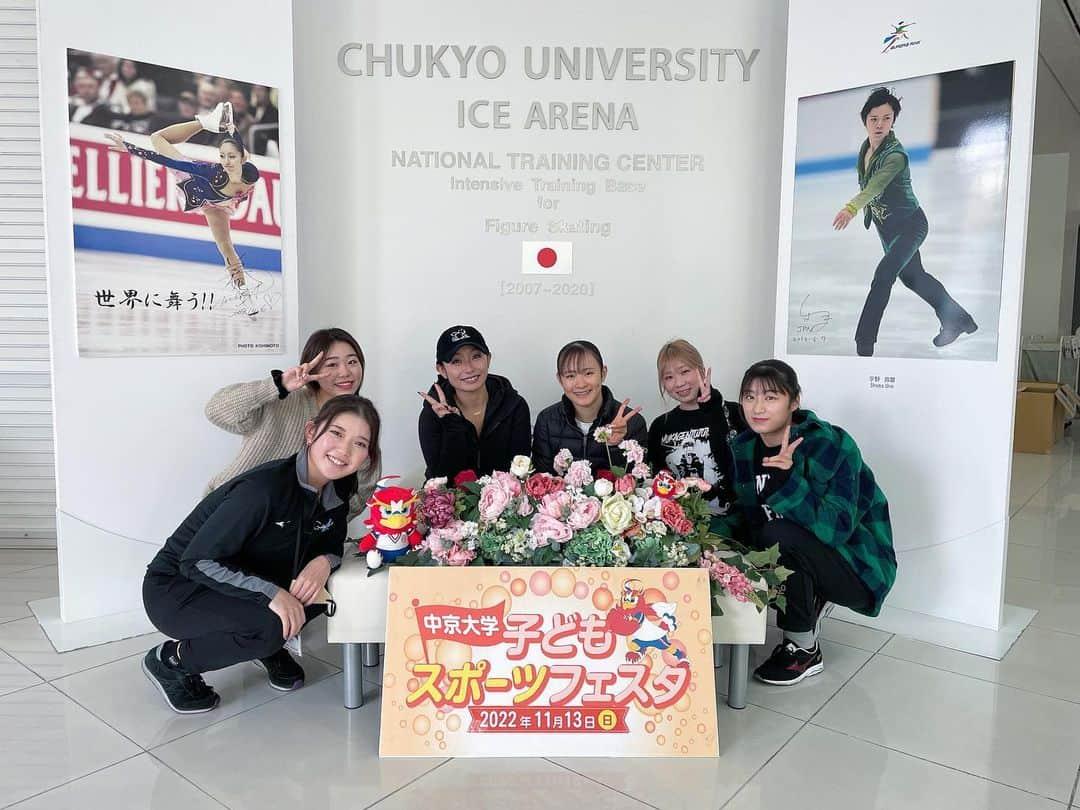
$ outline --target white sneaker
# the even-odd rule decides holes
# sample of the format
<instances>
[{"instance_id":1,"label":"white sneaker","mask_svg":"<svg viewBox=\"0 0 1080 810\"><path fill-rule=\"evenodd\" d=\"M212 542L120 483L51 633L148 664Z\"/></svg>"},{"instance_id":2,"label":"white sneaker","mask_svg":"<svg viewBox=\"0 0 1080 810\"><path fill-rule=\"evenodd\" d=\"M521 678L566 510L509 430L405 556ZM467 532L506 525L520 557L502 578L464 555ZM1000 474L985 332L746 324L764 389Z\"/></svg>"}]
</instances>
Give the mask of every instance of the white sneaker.
<instances>
[{"instance_id":1,"label":"white sneaker","mask_svg":"<svg viewBox=\"0 0 1080 810\"><path fill-rule=\"evenodd\" d=\"M232 114L232 106L230 102L220 102L209 112L196 115L196 118L206 132L220 133L229 131L232 126L233 115Z\"/></svg>"}]
</instances>

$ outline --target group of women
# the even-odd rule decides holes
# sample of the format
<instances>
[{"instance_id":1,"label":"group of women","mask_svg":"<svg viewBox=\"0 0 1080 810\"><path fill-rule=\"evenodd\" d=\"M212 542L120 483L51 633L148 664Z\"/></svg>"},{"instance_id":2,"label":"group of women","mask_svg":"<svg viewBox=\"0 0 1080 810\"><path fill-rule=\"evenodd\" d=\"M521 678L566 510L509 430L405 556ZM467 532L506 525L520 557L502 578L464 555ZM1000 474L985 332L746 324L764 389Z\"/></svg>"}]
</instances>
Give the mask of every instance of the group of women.
<instances>
[{"instance_id":1,"label":"group of women","mask_svg":"<svg viewBox=\"0 0 1080 810\"><path fill-rule=\"evenodd\" d=\"M754 364L744 374L737 403L723 400L699 351L685 339L666 342L657 357L658 385L676 404L647 427L640 408L618 399L606 385L608 369L597 345L576 339L559 350L554 370L563 395L531 420L528 404L507 378L490 372L492 353L479 330L458 324L444 331L435 345L436 382L420 395L419 438L428 478L508 469L515 455L531 455L537 471L553 472L555 455L564 450L600 469L627 463L619 444L629 438L646 447L650 467L708 480L716 529L758 549L780 544L781 563L795 571L785 583L786 608L777 615L785 637L754 673L762 682L788 686L824 670L816 629L826 603L840 604L876 616L896 574L887 503L850 435L800 407L801 391L794 369L777 359ZM210 482L209 491L150 563L143 585L148 617L169 640L147 652L142 668L175 712L190 713L213 710L220 699L201 674L244 661L260 663L274 688L288 690L301 687L305 674L283 645L324 609L321 596L331 571L340 564L348 521L362 511L380 476L379 415L372 403L357 393L364 379L364 355L357 341L342 329L324 329L311 334L295 367L217 391L205 409L212 423L244 437L238 458Z\"/></svg>"}]
</instances>

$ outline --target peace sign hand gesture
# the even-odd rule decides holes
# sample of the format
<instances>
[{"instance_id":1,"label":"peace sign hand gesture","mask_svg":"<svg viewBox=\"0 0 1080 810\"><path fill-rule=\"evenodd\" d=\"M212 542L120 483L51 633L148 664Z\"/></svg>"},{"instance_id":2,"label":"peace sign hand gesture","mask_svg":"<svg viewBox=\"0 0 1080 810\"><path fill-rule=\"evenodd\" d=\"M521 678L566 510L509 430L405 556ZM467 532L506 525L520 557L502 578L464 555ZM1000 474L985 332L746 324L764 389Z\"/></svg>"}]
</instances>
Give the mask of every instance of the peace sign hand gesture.
<instances>
[{"instance_id":1,"label":"peace sign hand gesture","mask_svg":"<svg viewBox=\"0 0 1080 810\"><path fill-rule=\"evenodd\" d=\"M629 399L624 399L620 405L616 415L608 427L610 431L610 437L607 442L608 445L616 446L625 439L628 431L628 421L641 412L641 407L638 407L629 412L626 411L629 406Z\"/></svg>"},{"instance_id":2,"label":"peace sign hand gesture","mask_svg":"<svg viewBox=\"0 0 1080 810\"><path fill-rule=\"evenodd\" d=\"M441 386L436 383L435 390L438 397L437 400L429 395L422 392L417 392L431 407L437 417L442 418L451 413L460 415L460 410L456 407L449 405Z\"/></svg>"},{"instance_id":3,"label":"peace sign hand gesture","mask_svg":"<svg viewBox=\"0 0 1080 810\"><path fill-rule=\"evenodd\" d=\"M793 465L793 452L803 441L805 437L801 437L789 444L790 434L790 424L785 430L783 439L777 455L764 458L762 462L762 466L786 470L790 470Z\"/></svg>"},{"instance_id":4,"label":"peace sign hand gesture","mask_svg":"<svg viewBox=\"0 0 1080 810\"><path fill-rule=\"evenodd\" d=\"M281 380L283 387L290 393L302 387L312 381L323 379L329 376L329 372L317 373L315 370L318 366L324 352L319 352L310 362L300 364L283 372Z\"/></svg>"},{"instance_id":5,"label":"peace sign hand gesture","mask_svg":"<svg viewBox=\"0 0 1080 810\"><path fill-rule=\"evenodd\" d=\"M698 374L700 391L697 400L700 404L704 404L710 401L711 397L711 367L705 369L704 374L699 370Z\"/></svg>"}]
</instances>

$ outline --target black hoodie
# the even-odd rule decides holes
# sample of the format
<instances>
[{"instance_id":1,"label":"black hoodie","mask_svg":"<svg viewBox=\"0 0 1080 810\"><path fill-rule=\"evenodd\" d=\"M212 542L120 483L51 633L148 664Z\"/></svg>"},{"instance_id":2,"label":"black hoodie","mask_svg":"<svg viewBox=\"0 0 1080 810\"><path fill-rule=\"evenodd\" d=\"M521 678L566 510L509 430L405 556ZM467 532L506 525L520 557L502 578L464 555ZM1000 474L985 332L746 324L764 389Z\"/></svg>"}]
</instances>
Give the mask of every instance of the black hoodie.
<instances>
[{"instance_id":1,"label":"black hoodie","mask_svg":"<svg viewBox=\"0 0 1080 810\"><path fill-rule=\"evenodd\" d=\"M595 428L611 423L617 414L620 403L605 384L602 388L602 404L598 415L587 434L577 425L573 404L564 394L560 401L544 409L537 417L533 439L533 463L538 472L554 473L554 456L563 448L569 449L575 460L588 459L594 469L607 469L613 465L625 467L626 461L623 452L614 446L608 448L596 441L592 434ZM636 440L645 449L647 440L646 420L638 413L628 421L626 439Z\"/></svg>"},{"instance_id":2,"label":"black hoodie","mask_svg":"<svg viewBox=\"0 0 1080 810\"><path fill-rule=\"evenodd\" d=\"M477 435L474 425L462 415L451 413L441 418L436 416L430 404L425 400L420 414L418 427L419 439L426 466L425 476L429 478L445 476L450 479L465 470L474 470L479 477L497 470L509 470L514 455L530 455L530 416L528 404L505 377L488 373L486 381L488 399L481 434ZM436 383L441 388L449 405L456 406L454 388L441 377L427 392L437 400Z\"/></svg>"},{"instance_id":3,"label":"black hoodie","mask_svg":"<svg viewBox=\"0 0 1080 810\"><path fill-rule=\"evenodd\" d=\"M288 591L292 580L306 564L319 555L327 556L333 568L340 564L346 533L348 502L357 485L355 474L327 484L320 493L307 483L307 453L302 453L263 464L221 485L202 500L175 531L148 566L148 575L186 578L227 595L268 605L279 588Z\"/></svg>"}]
</instances>

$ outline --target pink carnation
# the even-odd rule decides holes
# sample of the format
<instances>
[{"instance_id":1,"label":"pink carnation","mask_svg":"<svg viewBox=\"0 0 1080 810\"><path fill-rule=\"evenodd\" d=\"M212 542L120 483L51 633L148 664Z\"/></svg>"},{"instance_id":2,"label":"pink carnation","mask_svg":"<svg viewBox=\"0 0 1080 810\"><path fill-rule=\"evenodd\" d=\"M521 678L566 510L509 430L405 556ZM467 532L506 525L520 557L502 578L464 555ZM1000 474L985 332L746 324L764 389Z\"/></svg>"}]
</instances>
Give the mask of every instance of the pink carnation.
<instances>
[{"instance_id":1,"label":"pink carnation","mask_svg":"<svg viewBox=\"0 0 1080 810\"><path fill-rule=\"evenodd\" d=\"M669 500L662 500L660 503L660 519L666 524L668 528L678 531L680 535L687 535L693 527L682 508L675 501ZM688 524L690 528L684 531L679 528Z\"/></svg>"},{"instance_id":2,"label":"pink carnation","mask_svg":"<svg viewBox=\"0 0 1080 810\"><path fill-rule=\"evenodd\" d=\"M573 533L569 526L562 522L545 514L537 514L532 521L531 527L538 546L546 546L552 543L564 543L570 540Z\"/></svg>"},{"instance_id":3,"label":"pink carnation","mask_svg":"<svg viewBox=\"0 0 1080 810\"><path fill-rule=\"evenodd\" d=\"M593 479L590 463L586 460L579 460L571 463L565 475L565 479L566 485L580 488L592 483Z\"/></svg>"},{"instance_id":4,"label":"pink carnation","mask_svg":"<svg viewBox=\"0 0 1080 810\"><path fill-rule=\"evenodd\" d=\"M483 487L481 491L478 506L480 517L484 520L490 521L498 519L506 508L510 500L510 494L499 484L494 482Z\"/></svg>"},{"instance_id":5,"label":"pink carnation","mask_svg":"<svg viewBox=\"0 0 1080 810\"><path fill-rule=\"evenodd\" d=\"M575 531L584 529L590 526L599 519L601 503L597 498L588 497L573 503L567 521L568 526Z\"/></svg>"},{"instance_id":6,"label":"pink carnation","mask_svg":"<svg viewBox=\"0 0 1080 810\"><path fill-rule=\"evenodd\" d=\"M618 445L619 449L623 451L626 457L628 464L641 464L644 460L644 450L640 444L636 441L631 439L626 439Z\"/></svg>"}]
</instances>

